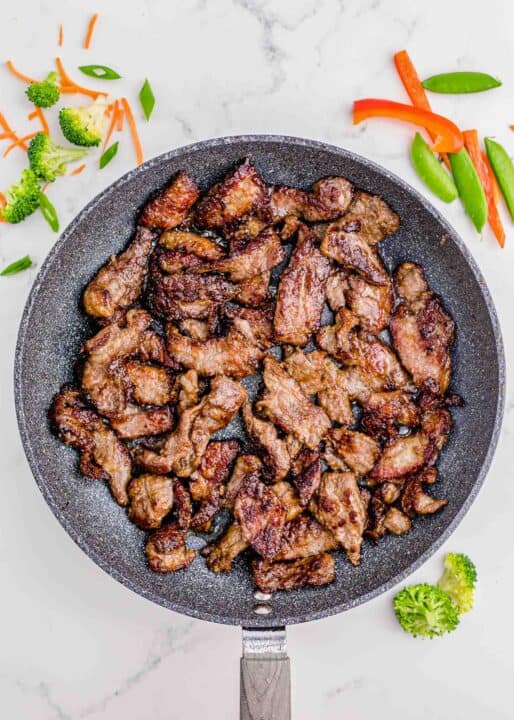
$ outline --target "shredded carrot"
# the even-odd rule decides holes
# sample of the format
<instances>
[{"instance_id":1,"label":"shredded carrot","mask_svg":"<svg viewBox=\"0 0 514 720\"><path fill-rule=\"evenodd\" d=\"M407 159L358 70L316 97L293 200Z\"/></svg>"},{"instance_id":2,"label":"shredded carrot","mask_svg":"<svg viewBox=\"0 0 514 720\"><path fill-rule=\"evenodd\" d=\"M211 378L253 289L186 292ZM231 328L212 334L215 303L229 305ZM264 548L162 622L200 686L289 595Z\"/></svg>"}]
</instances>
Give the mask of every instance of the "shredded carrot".
<instances>
[{"instance_id":1,"label":"shredded carrot","mask_svg":"<svg viewBox=\"0 0 514 720\"><path fill-rule=\"evenodd\" d=\"M121 132L123 131L124 121L124 111L122 107L120 107L119 110L117 118L117 123L116 128L117 132Z\"/></svg>"},{"instance_id":2,"label":"shredded carrot","mask_svg":"<svg viewBox=\"0 0 514 720\"><path fill-rule=\"evenodd\" d=\"M16 77L29 84L36 82L35 80L28 76L22 73L15 68L11 60L9 60L5 63L8 70Z\"/></svg>"},{"instance_id":3,"label":"shredded carrot","mask_svg":"<svg viewBox=\"0 0 514 720\"><path fill-rule=\"evenodd\" d=\"M20 138L16 138L16 139L5 151L3 155L4 159L14 148L19 147L25 151L28 149L25 141L32 139L37 133L32 133Z\"/></svg>"},{"instance_id":4,"label":"shredded carrot","mask_svg":"<svg viewBox=\"0 0 514 720\"><path fill-rule=\"evenodd\" d=\"M491 181L494 200L495 204L498 205L501 199L501 193L499 185L493 170L486 152L482 150L482 155L484 162L488 169Z\"/></svg>"},{"instance_id":5,"label":"shredded carrot","mask_svg":"<svg viewBox=\"0 0 514 720\"><path fill-rule=\"evenodd\" d=\"M15 139L16 137L15 133L11 132L5 132L0 134L0 140L9 139Z\"/></svg>"},{"instance_id":6,"label":"shredded carrot","mask_svg":"<svg viewBox=\"0 0 514 720\"><path fill-rule=\"evenodd\" d=\"M79 85L72 80L67 73L63 65L61 58L57 57L55 62L60 78L60 92L66 94L82 94L90 97L96 100L98 96L107 96L108 93L100 91L94 91Z\"/></svg>"},{"instance_id":7,"label":"shredded carrot","mask_svg":"<svg viewBox=\"0 0 514 720\"><path fill-rule=\"evenodd\" d=\"M34 110L34 111L28 114L27 119L30 121L37 117L37 109Z\"/></svg>"},{"instance_id":8,"label":"shredded carrot","mask_svg":"<svg viewBox=\"0 0 514 720\"><path fill-rule=\"evenodd\" d=\"M89 50L92 37L98 18L98 14L96 13L91 16L89 21L85 38L84 43L84 48Z\"/></svg>"},{"instance_id":9,"label":"shredded carrot","mask_svg":"<svg viewBox=\"0 0 514 720\"><path fill-rule=\"evenodd\" d=\"M58 38L58 46L61 47L62 47L63 43L63 25L61 24L59 25Z\"/></svg>"},{"instance_id":10,"label":"shredded carrot","mask_svg":"<svg viewBox=\"0 0 514 720\"><path fill-rule=\"evenodd\" d=\"M509 125L510 129L513 130L514 130L514 125Z\"/></svg>"},{"instance_id":11,"label":"shredded carrot","mask_svg":"<svg viewBox=\"0 0 514 720\"><path fill-rule=\"evenodd\" d=\"M105 139L103 146L104 150L107 147L110 140L113 132L117 124L118 119L119 107L119 101L116 99L112 105L112 114L110 124Z\"/></svg>"},{"instance_id":12,"label":"shredded carrot","mask_svg":"<svg viewBox=\"0 0 514 720\"><path fill-rule=\"evenodd\" d=\"M4 208L7 203L5 195L2 193L0 193L0 208ZM0 214L0 222L6 222L3 217L2 218Z\"/></svg>"},{"instance_id":13,"label":"shredded carrot","mask_svg":"<svg viewBox=\"0 0 514 720\"><path fill-rule=\"evenodd\" d=\"M42 109L39 107L37 107L35 112L40 121L42 129L42 132L48 135L50 134L49 129L49 127L45 116Z\"/></svg>"},{"instance_id":14,"label":"shredded carrot","mask_svg":"<svg viewBox=\"0 0 514 720\"><path fill-rule=\"evenodd\" d=\"M79 166L69 173L72 176L78 175L79 174L85 169L86 165L86 163L83 164Z\"/></svg>"},{"instance_id":15,"label":"shredded carrot","mask_svg":"<svg viewBox=\"0 0 514 720\"><path fill-rule=\"evenodd\" d=\"M141 144L131 106L124 96L121 100L123 110L125 115L126 115L136 153L137 164L141 165L143 161L143 153Z\"/></svg>"}]
</instances>

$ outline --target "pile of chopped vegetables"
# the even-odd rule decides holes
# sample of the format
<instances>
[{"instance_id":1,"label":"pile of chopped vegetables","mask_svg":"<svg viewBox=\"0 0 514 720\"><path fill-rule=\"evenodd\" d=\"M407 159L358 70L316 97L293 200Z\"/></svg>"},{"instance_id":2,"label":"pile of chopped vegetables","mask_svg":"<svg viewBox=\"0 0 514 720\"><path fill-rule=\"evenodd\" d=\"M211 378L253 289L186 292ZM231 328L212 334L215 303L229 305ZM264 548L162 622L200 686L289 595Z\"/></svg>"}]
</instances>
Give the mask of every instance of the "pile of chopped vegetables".
<instances>
[{"instance_id":1,"label":"pile of chopped vegetables","mask_svg":"<svg viewBox=\"0 0 514 720\"><path fill-rule=\"evenodd\" d=\"M25 94L34 107L27 117L29 122L37 120L40 129L27 134L17 133L8 122L4 115L0 112L0 139L9 143L3 154L4 158L16 148L27 154L28 167L23 170L20 179L0 195L0 222L18 223L39 209L53 231L58 232L59 224L57 212L45 193L48 185L63 175L75 176L86 168L85 161L71 170L68 165L84 159L91 154L92 150L101 146L101 153L98 159L99 168L103 169L117 155L119 140L110 144L114 132L123 133L125 118L138 166L143 162L143 151L132 107L126 96L110 100L108 91L90 89L75 82L67 72L61 58L57 56L54 69L40 81L19 71L10 59L5 64L7 70L26 85ZM58 110L59 125L64 139L76 147L65 147L51 137L45 112L56 106L67 95L86 96L89 104L77 107L66 105ZM104 65L91 64L78 67L84 75L106 81L112 81L122 78L118 72ZM144 117L149 120L155 104L155 98L149 82L146 78L138 95ZM31 266L31 259L27 256L6 267L0 274L6 276L17 273ZM99 14L93 14L88 21L83 47L90 49ZM64 32L61 24L58 30L58 46L63 46Z\"/></svg>"},{"instance_id":2,"label":"pile of chopped vegetables","mask_svg":"<svg viewBox=\"0 0 514 720\"><path fill-rule=\"evenodd\" d=\"M478 232L482 231L488 221L500 247L505 245L505 231L497 208L502 194L510 215L514 221L514 164L505 149L498 143L490 138L485 138L485 152L481 149L478 133L475 129L462 131L449 119L433 112L425 90L437 93L465 94L486 91L500 86L501 82L489 74L477 72L453 72L431 76L422 82L407 52L403 49L393 57L398 74L411 101L411 105L380 99L364 99L355 101L353 107L353 123L357 124L370 118L383 117L397 119L417 126L425 131L432 144L428 144L419 131L414 137L411 148L411 158L414 168L422 181L439 198L448 204L459 196L465 210Z\"/></svg>"},{"instance_id":3,"label":"pile of chopped vegetables","mask_svg":"<svg viewBox=\"0 0 514 720\"><path fill-rule=\"evenodd\" d=\"M459 616L472 609L477 575L475 566L464 553L448 553L445 558L443 573L437 585L433 585L425 583L406 587L395 596L393 603L396 616L403 629L414 636L433 638L455 630L459 623Z\"/></svg>"}]
</instances>

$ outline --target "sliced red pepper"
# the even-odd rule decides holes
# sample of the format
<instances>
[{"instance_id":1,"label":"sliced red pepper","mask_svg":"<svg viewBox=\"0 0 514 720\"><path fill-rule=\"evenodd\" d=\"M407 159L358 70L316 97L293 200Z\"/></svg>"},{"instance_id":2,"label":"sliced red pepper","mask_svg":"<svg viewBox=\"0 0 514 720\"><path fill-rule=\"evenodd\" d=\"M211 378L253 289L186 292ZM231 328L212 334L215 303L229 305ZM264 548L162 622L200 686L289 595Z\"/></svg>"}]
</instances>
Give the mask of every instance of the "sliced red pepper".
<instances>
[{"instance_id":1,"label":"sliced red pepper","mask_svg":"<svg viewBox=\"0 0 514 720\"><path fill-rule=\"evenodd\" d=\"M394 61L397 72L412 103L416 107L431 112L431 108L430 103L415 67L407 51L403 50L398 52L394 56ZM448 169L450 169L450 164L446 154L442 152L441 156ZM434 133L427 131L430 137L434 142L436 138Z\"/></svg>"},{"instance_id":2,"label":"sliced red pepper","mask_svg":"<svg viewBox=\"0 0 514 720\"><path fill-rule=\"evenodd\" d=\"M423 109L404 104L382 99L367 98L353 102L353 123L357 124L369 118L384 117L401 120L424 128L435 135L436 140L431 148L434 152L458 152L463 146L463 135L457 126L447 118Z\"/></svg>"},{"instance_id":3,"label":"sliced red pepper","mask_svg":"<svg viewBox=\"0 0 514 720\"><path fill-rule=\"evenodd\" d=\"M479 139L477 130L465 130L463 135L466 148L476 169L486 196L488 208L488 221L501 248L505 246L505 233L497 207L497 201L492 178L493 175L484 159L483 155L480 148Z\"/></svg>"}]
</instances>

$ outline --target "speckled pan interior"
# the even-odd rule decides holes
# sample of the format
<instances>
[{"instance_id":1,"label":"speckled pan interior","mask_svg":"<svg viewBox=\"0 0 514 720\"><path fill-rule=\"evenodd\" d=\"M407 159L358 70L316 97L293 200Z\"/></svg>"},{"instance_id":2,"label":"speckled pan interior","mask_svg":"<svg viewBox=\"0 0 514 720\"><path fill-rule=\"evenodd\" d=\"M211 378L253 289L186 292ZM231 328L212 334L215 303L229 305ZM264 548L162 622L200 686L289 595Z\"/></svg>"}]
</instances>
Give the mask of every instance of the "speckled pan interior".
<instances>
[{"instance_id":1,"label":"speckled pan interior","mask_svg":"<svg viewBox=\"0 0 514 720\"><path fill-rule=\"evenodd\" d=\"M461 239L428 202L397 177L369 161L344 150L318 142L282 136L240 136L205 141L166 153L133 170L94 199L68 227L39 272L26 306L19 333L15 372L15 395L21 436L33 474L48 504L71 537L103 569L132 590L170 609L203 619L252 627L297 623L341 612L373 597L405 579L448 537L470 506L483 481L496 446L504 402L504 358L497 318L485 282ZM453 412L455 428L439 462L441 480L431 490L449 499L448 507L437 515L417 519L410 534L400 538L388 536L377 547L365 541L361 565L354 569L341 552L336 555L336 581L328 587L275 594L271 600L272 614L264 616L254 614L255 599L246 560L239 558L231 575L213 575L199 556L188 570L174 575L155 575L146 566L143 548L145 534L128 521L125 511L114 502L105 483L83 479L77 468L77 453L51 436L46 414L53 395L63 382L71 380L73 364L83 340L91 334L91 327L79 307L82 287L109 256L124 247L133 232L136 214L151 193L163 186L176 171L184 168L205 189L233 164L250 154L267 182L289 184L307 188L322 175L344 175L358 187L382 195L401 217L401 231L380 245L388 269L407 259L422 264L432 288L439 293L456 322L453 386L467 404ZM192 537L191 545L198 548L206 541Z\"/></svg>"}]
</instances>

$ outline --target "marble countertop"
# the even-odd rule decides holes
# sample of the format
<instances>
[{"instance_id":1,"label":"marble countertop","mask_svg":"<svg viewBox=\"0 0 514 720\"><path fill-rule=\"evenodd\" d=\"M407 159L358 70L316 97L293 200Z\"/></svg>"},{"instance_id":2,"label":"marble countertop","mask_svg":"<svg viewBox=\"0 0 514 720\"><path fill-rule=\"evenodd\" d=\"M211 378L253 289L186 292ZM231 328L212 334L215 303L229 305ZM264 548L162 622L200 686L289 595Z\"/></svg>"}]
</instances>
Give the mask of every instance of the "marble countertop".
<instances>
[{"instance_id":1,"label":"marble countertop","mask_svg":"<svg viewBox=\"0 0 514 720\"><path fill-rule=\"evenodd\" d=\"M56 53L57 26L62 21L66 38L61 53L68 67L100 61L121 71L123 92L135 99L142 80L148 75L158 100L151 124L139 123L146 158L206 137L243 133L281 133L321 139L353 150L391 169L426 194L411 168L408 156L410 130L384 120L352 127L348 111L354 97L375 96L406 100L392 63L393 52L407 46L424 75L456 68L488 71L500 75L504 85L486 96L437 96L433 104L463 127L475 127L514 148L512 92L514 85L514 5L508 0L489 0L485 9L466 2L381 0L175 0L104 0L92 50L80 49L91 4L78 1L18 0L2 9L0 48L27 73L44 74ZM4 350L0 358L0 418L2 430L2 521L0 525L0 715L11 720L184 720L237 718L240 630L193 620L169 612L134 595L97 568L70 540L48 509L33 480L19 440L13 403L12 368L18 322L37 268L57 238L38 216L17 227L0 226L0 266L30 252L37 267L10 279L0 279L0 311ZM445 550L467 551L480 571L476 606L453 635L434 641L415 640L401 632L391 612L392 591L344 615L288 629L288 641L293 664L293 704L295 720L322 720L407 717L411 720L512 718L511 686L514 664L510 644L514 574L514 547L510 534L514 504L512 476L514 436L513 394L509 387L506 416L498 450L483 489L468 515L444 547L411 578L412 582L437 579ZM490 287L502 324L508 360L514 353L514 231L509 223L506 250L500 251L487 231L479 238L457 202L449 207L430 198L466 240ZM123 137L118 157L100 173L90 164L82 175L59 180L49 191L64 227L88 200L135 164L133 150ZM30 131L21 84L0 68L1 107L14 127ZM1 188L16 177L26 158L16 150L1 165Z\"/></svg>"}]
</instances>

